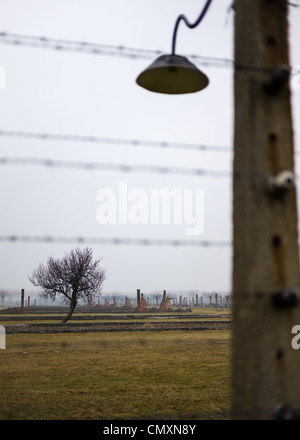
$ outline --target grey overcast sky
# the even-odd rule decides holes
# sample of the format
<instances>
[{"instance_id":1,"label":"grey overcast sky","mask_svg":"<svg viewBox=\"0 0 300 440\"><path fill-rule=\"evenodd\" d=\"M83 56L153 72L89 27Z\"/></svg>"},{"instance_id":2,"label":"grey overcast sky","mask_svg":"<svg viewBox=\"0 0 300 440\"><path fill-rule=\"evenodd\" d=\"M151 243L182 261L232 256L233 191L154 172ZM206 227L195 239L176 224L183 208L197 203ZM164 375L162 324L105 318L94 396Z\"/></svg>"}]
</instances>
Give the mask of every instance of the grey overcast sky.
<instances>
[{"instance_id":1,"label":"grey overcast sky","mask_svg":"<svg viewBox=\"0 0 300 440\"><path fill-rule=\"evenodd\" d=\"M0 64L6 75L6 87L0 90L0 130L94 136L105 138L172 142L232 147L233 135L233 73L230 64L195 63L210 77L210 86L201 92L182 96L153 94L137 86L134 79L153 59L123 56L120 48L115 55L109 55L32 47L22 44L6 44L0 41ZM1 236L12 235L109 238L114 237L188 240L231 241L231 177L218 177L134 172L83 170L6 164L0 167ZM170 52L172 32L177 16L182 13L194 22L204 5L204 1L155 0L0 0L0 32L141 49ZM231 249L214 247L182 247L89 245L93 248L95 258L103 257L102 264L108 271L103 293L134 293L138 287L145 293L164 290L176 292L193 289L200 291L229 291L231 287ZM23 158L44 158L70 161L132 164L223 170L231 172L232 152L197 151L104 143L34 139L0 136L0 157ZM117 196L120 181L125 181L129 190L142 189L149 195L152 189L204 189L204 230L199 236L186 236L185 224L155 225L99 225L96 214L100 202L96 200L97 193L104 188L113 189ZM179 29L177 44L177 54L233 59L233 36L234 12L229 10L232 0L215 0L200 26L191 31L182 23ZM50 255L60 257L77 245L13 242L0 242L0 289L19 292L21 288L34 290L26 276ZM300 67L300 8L290 7L290 23L291 65ZM292 100L296 150L300 151L300 79L294 76Z\"/></svg>"}]
</instances>

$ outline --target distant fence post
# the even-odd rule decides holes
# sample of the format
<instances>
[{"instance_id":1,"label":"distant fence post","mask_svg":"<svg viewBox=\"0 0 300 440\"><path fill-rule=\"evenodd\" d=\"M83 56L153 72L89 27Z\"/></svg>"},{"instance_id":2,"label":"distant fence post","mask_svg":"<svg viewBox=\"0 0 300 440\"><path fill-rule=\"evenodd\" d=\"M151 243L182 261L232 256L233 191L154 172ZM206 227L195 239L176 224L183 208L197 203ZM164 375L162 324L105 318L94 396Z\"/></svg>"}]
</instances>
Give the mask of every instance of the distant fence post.
<instances>
[{"instance_id":1,"label":"distant fence post","mask_svg":"<svg viewBox=\"0 0 300 440\"><path fill-rule=\"evenodd\" d=\"M23 314L24 310L24 300L25 290L23 289L21 289L21 310L20 310Z\"/></svg>"},{"instance_id":2,"label":"distant fence post","mask_svg":"<svg viewBox=\"0 0 300 440\"><path fill-rule=\"evenodd\" d=\"M137 311L140 312L141 310L141 300L140 293L140 289L137 289Z\"/></svg>"}]
</instances>

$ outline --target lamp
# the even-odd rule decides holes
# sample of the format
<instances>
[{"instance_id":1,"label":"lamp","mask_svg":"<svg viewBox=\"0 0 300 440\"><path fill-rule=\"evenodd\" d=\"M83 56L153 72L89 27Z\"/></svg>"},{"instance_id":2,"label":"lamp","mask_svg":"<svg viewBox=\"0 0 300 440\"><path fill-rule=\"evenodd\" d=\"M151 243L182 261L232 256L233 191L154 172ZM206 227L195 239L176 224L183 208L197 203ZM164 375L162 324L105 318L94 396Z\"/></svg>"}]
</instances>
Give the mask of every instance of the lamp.
<instances>
[{"instance_id":1,"label":"lamp","mask_svg":"<svg viewBox=\"0 0 300 440\"><path fill-rule=\"evenodd\" d=\"M175 24L172 41L172 50L171 54L163 55L159 57L139 75L136 81L138 85L150 91L159 93L172 94L180 94L197 92L205 88L209 83L207 76L185 57L176 54L175 51L178 28L182 19L188 27L192 29L199 25L206 13L212 1L208 0L207 1L198 19L192 25L184 15L180 15L177 19Z\"/></svg>"}]
</instances>

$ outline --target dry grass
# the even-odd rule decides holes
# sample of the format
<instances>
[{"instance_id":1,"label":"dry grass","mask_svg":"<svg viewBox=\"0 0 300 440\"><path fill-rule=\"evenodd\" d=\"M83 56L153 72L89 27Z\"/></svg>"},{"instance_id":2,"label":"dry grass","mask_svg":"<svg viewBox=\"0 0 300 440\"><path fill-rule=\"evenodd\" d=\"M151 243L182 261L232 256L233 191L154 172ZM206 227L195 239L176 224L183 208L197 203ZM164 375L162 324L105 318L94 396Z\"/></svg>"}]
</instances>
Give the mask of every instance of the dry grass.
<instances>
[{"instance_id":1,"label":"dry grass","mask_svg":"<svg viewBox=\"0 0 300 440\"><path fill-rule=\"evenodd\" d=\"M81 334L7 335L6 350L0 350L1 371L0 382L1 395L0 406L0 419L130 419L147 417L154 418L221 418L229 411L230 381L230 331L172 332L101 333Z\"/></svg>"}]
</instances>

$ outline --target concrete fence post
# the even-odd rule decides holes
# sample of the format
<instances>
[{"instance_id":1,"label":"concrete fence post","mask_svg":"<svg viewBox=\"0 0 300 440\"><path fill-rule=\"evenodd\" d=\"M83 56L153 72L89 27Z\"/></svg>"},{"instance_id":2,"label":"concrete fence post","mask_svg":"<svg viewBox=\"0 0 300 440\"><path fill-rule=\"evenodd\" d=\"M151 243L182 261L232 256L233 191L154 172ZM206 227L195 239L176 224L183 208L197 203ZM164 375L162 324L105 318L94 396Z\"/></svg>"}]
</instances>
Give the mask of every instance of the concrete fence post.
<instances>
[{"instance_id":1,"label":"concrete fence post","mask_svg":"<svg viewBox=\"0 0 300 440\"><path fill-rule=\"evenodd\" d=\"M21 289L21 311L23 314L24 310L24 300L25 290L23 289Z\"/></svg>"}]
</instances>

